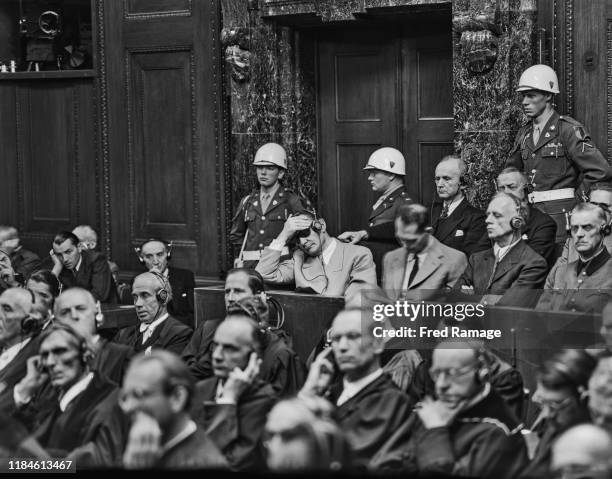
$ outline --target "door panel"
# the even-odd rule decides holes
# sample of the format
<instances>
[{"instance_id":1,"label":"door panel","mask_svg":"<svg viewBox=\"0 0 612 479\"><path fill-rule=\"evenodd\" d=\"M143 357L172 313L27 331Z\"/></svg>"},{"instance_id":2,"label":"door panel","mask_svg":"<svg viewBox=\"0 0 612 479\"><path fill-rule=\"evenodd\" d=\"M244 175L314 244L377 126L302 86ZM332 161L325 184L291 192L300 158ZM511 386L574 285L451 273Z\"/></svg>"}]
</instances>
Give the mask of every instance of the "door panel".
<instances>
[{"instance_id":1,"label":"door panel","mask_svg":"<svg viewBox=\"0 0 612 479\"><path fill-rule=\"evenodd\" d=\"M371 152L383 145L398 146L398 109L397 74L399 67L399 46L392 31L345 31L321 37L319 45L319 82L320 140L320 207L331 234L338 234L348 229L362 228L374 199L367 182L367 174L362 170Z\"/></svg>"},{"instance_id":2,"label":"door panel","mask_svg":"<svg viewBox=\"0 0 612 479\"><path fill-rule=\"evenodd\" d=\"M318 60L319 72L318 82L320 174L320 207L332 234L365 227L376 196L370 189L364 167L370 154L380 146L393 146L403 152L406 159L407 174L405 180L411 197L427 205L431 203L435 195L433 180L435 165L444 156L453 152L452 44L449 32L424 36L412 36L413 29L390 26L384 30L360 31L346 30L320 36Z\"/></svg>"}]
</instances>

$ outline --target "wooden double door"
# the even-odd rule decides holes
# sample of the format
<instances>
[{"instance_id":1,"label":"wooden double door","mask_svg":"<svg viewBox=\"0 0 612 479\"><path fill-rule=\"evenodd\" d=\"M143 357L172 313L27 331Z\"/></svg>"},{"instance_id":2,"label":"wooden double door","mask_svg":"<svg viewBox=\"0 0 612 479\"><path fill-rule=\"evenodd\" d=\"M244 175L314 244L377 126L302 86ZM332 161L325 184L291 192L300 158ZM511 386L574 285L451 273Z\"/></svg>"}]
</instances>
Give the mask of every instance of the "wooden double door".
<instances>
[{"instance_id":1,"label":"wooden double door","mask_svg":"<svg viewBox=\"0 0 612 479\"><path fill-rule=\"evenodd\" d=\"M347 230L361 229L365 226L376 198L367 181L367 174L362 170L370 154L379 147L388 146L398 148L405 155L407 172L405 182L411 197L426 204L430 203L435 194L433 176L436 163L445 155L453 152L452 44L450 24L427 31L397 24L380 28L335 30L318 36L318 57L319 171L320 209L331 233L335 235Z\"/></svg>"}]
</instances>

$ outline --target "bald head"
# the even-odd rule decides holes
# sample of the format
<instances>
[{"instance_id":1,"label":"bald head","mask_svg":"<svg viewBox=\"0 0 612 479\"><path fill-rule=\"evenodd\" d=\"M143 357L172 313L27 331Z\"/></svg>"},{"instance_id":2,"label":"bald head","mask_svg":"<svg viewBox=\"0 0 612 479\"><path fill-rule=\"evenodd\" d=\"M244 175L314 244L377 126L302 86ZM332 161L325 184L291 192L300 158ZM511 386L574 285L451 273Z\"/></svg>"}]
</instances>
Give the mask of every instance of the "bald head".
<instances>
[{"instance_id":1,"label":"bald head","mask_svg":"<svg viewBox=\"0 0 612 479\"><path fill-rule=\"evenodd\" d=\"M59 295L55 302L54 313L57 320L71 325L85 336L96 334L96 323L95 318L97 310L96 307L96 300L90 292L81 288L71 288Z\"/></svg>"},{"instance_id":2,"label":"bald head","mask_svg":"<svg viewBox=\"0 0 612 479\"><path fill-rule=\"evenodd\" d=\"M98 237L96 232L91 226L87 225L79 225L73 229L72 233L79 239L80 243L88 249L94 249L97 247Z\"/></svg>"},{"instance_id":3,"label":"bald head","mask_svg":"<svg viewBox=\"0 0 612 479\"><path fill-rule=\"evenodd\" d=\"M447 156L440 161L436 167L435 172L435 178L436 190L439 197L446 202L452 201L462 194L461 188L462 186L461 178L465 178L467 171L467 166L463 160L457 157L451 156Z\"/></svg>"},{"instance_id":4,"label":"bald head","mask_svg":"<svg viewBox=\"0 0 612 479\"><path fill-rule=\"evenodd\" d=\"M552 452L552 461L551 465L553 470L574 467L589 467L597 469L603 468L603 469L612 467L612 462L610 458L612 449L612 438L607 431L597 426L590 424L583 424L573 427L564 432L553 445Z\"/></svg>"},{"instance_id":5,"label":"bald head","mask_svg":"<svg viewBox=\"0 0 612 479\"><path fill-rule=\"evenodd\" d=\"M248 363L252 353L261 353L262 347L257 324L251 319L245 316L229 316L219 326L215 332L214 337L214 345L212 355L212 363L215 376L222 378L227 378L230 372L237 368L244 370Z\"/></svg>"},{"instance_id":6,"label":"bald head","mask_svg":"<svg viewBox=\"0 0 612 479\"><path fill-rule=\"evenodd\" d=\"M31 310L33 303L32 297L32 293L26 289L22 288L18 288L10 288L4 291L0 296L0 301L8 302L9 301L17 308L22 312L24 316L28 314Z\"/></svg>"}]
</instances>

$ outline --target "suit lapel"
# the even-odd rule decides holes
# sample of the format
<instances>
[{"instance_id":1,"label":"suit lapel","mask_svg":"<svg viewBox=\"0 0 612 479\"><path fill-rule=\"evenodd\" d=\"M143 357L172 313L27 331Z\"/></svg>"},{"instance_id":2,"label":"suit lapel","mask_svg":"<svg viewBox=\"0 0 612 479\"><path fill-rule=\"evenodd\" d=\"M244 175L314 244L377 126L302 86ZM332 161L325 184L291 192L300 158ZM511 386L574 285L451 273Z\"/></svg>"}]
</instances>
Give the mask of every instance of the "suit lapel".
<instances>
[{"instance_id":1,"label":"suit lapel","mask_svg":"<svg viewBox=\"0 0 612 479\"><path fill-rule=\"evenodd\" d=\"M509 271L519 260L523 250L523 242L521 241L511 249L502 259L498 265L493 278L492 282L496 281Z\"/></svg>"},{"instance_id":2,"label":"suit lapel","mask_svg":"<svg viewBox=\"0 0 612 479\"><path fill-rule=\"evenodd\" d=\"M414 288L428 278L441 264L440 255L441 257L441 252L435 243L433 243L431 248L426 257L423 265L419 265L419 269L416 274L411 285L409 285L409 290Z\"/></svg>"},{"instance_id":3,"label":"suit lapel","mask_svg":"<svg viewBox=\"0 0 612 479\"><path fill-rule=\"evenodd\" d=\"M376 209L372 211L369 217L369 222L373 221L376 217L392 206L396 197L400 195L404 192L404 186L400 186L389 195Z\"/></svg>"},{"instance_id":4,"label":"suit lapel","mask_svg":"<svg viewBox=\"0 0 612 479\"><path fill-rule=\"evenodd\" d=\"M435 233L436 238L440 241L442 241L455 232L456 227L460 223L464 216L464 212L467 207L467 200L464 198L461 202L451 214L444 220L436 220L437 222Z\"/></svg>"},{"instance_id":5,"label":"suit lapel","mask_svg":"<svg viewBox=\"0 0 612 479\"><path fill-rule=\"evenodd\" d=\"M343 267L344 256L345 252L345 244L335 240L336 245L335 249L332 254L329 264L325 266L326 271L331 272L341 271Z\"/></svg>"},{"instance_id":6,"label":"suit lapel","mask_svg":"<svg viewBox=\"0 0 612 479\"><path fill-rule=\"evenodd\" d=\"M383 374L358 392L356 395L349 399L341 405L337 407L336 411L338 423L341 423L344 419L352 414L355 410L359 408L360 403L364 397L374 392L378 392L387 380L387 377ZM334 401L334 403L337 399L337 396Z\"/></svg>"},{"instance_id":7,"label":"suit lapel","mask_svg":"<svg viewBox=\"0 0 612 479\"><path fill-rule=\"evenodd\" d=\"M321 294L325 288L325 272L323 269L321 257L314 257L303 255L302 258L303 264L302 262L301 272L304 278L309 284L311 288Z\"/></svg>"},{"instance_id":8,"label":"suit lapel","mask_svg":"<svg viewBox=\"0 0 612 479\"><path fill-rule=\"evenodd\" d=\"M390 283L387 287L391 290L399 291L401 289L403 280L405 274L407 259L407 252L406 248L401 248L401 254L398 254L393 260L390 265L390 269L392 273L392 277Z\"/></svg>"}]
</instances>

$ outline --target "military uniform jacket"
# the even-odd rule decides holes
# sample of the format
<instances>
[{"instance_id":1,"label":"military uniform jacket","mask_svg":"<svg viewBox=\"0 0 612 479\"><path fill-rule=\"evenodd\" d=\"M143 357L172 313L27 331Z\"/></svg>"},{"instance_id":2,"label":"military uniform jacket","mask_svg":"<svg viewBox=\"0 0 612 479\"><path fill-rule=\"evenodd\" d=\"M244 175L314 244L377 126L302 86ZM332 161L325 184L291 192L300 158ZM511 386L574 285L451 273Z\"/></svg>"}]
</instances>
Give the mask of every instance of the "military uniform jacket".
<instances>
[{"instance_id":1,"label":"military uniform jacket","mask_svg":"<svg viewBox=\"0 0 612 479\"><path fill-rule=\"evenodd\" d=\"M548 275L545 285L545 290L537 304L536 310L547 311L576 311L600 313L605 305L612 297L612 259L608 250L604 248L602 252L597 256L578 274L578 261L567 263L557 262Z\"/></svg>"},{"instance_id":2,"label":"military uniform jacket","mask_svg":"<svg viewBox=\"0 0 612 479\"><path fill-rule=\"evenodd\" d=\"M279 235L283 228L286 220L290 215L308 209L309 203L299 198L296 194L280 185L270 202L266 211L262 211L259 188L244 197L241 201L232 222L230 234L230 241L234 249L234 255L238 256L244 240L244 236L248 229L248 235L245 246L244 251L261 251L267 246Z\"/></svg>"},{"instance_id":3,"label":"military uniform jacket","mask_svg":"<svg viewBox=\"0 0 612 479\"><path fill-rule=\"evenodd\" d=\"M397 244L395 236L394 223L397 211L401 205L414 203L408 195L405 187L403 185L394 191L375 209L371 213L368 220L368 226L366 230L368 234L368 241L391 242L395 247Z\"/></svg>"},{"instance_id":4,"label":"military uniform jacket","mask_svg":"<svg viewBox=\"0 0 612 479\"><path fill-rule=\"evenodd\" d=\"M578 188L580 175L583 175L584 184L589 188L592 183L612 181L612 170L601 153L593 144L592 140L582 124L568 116L561 116L555 111L550 118L541 133L537 144L533 144L533 125L531 121L522 126L517 135L506 166L513 166L523 171L530 177L535 173L533 181L535 191L544 191L565 188Z\"/></svg>"}]
</instances>

